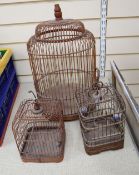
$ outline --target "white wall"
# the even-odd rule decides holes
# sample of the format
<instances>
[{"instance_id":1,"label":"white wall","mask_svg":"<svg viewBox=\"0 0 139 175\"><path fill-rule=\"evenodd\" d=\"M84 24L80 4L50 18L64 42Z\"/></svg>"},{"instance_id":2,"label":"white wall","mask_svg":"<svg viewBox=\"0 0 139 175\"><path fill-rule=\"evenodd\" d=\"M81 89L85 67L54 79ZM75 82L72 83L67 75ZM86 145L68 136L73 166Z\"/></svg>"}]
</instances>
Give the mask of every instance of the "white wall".
<instances>
[{"instance_id":1,"label":"white wall","mask_svg":"<svg viewBox=\"0 0 139 175\"><path fill-rule=\"evenodd\" d=\"M60 3L63 13L63 18L77 18L82 20L87 28L93 32L96 38L97 55L99 60L99 38L100 34L99 30L100 18L100 0L63 0L59 1L49 0L0 0L0 47L9 47L13 49L14 53L14 61L19 79L22 82L26 82L32 80L31 72L28 60L27 50L26 47L26 43L31 35L35 32L35 27L39 22L54 18L53 13L53 5L56 3ZM139 32L139 0L108 0L108 15L107 38L107 56L106 69L108 74L110 67L110 61L114 59L117 63L129 85L129 86L133 92L135 97L139 97Z\"/></svg>"}]
</instances>

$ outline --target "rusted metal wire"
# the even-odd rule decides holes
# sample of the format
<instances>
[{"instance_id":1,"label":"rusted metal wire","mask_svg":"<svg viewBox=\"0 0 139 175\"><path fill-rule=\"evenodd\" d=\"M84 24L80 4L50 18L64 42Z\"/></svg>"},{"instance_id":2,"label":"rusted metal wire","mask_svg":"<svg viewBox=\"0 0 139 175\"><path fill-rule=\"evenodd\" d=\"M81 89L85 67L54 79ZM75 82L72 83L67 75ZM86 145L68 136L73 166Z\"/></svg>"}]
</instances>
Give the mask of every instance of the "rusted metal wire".
<instances>
[{"instance_id":1,"label":"rusted metal wire","mask_svg":"<svg viewBox=\"0 0 139 175\"><path fill-rule=\"evenodd\" d=\"M77 92L75 96L76 96L76 100L80 118L81 129L85 147L87 153L90 154L95 154L100 152L103 151L111 149L118 149L123 147L124 139L125 117L125 104L122 98L116 90L116 89L111 86L105 85L104 85L100 82L101 83L94 84L91 89L86 89L81 92Z\"/></svg>"},{"instance_id":2,"label":"rusted metal wire","mask_svg":"<svg viewBox=\"0 0 139 175\"><path fill-rule=\"evenodd\" d=\"M58 162L62 161L64 156L65 135L64 120L63 122L62 109L60 103L49 100L45 101L38 102L31 99L28 99L23 101L20 105L18 110L15 116L14 120L12 124L12 128L15 140L21 157L24 162Z\"/></svg>"},{"instance_id":3,"label":"rusted metal wire","mask_svg":"<svg viewBox=\"0 0 139 175\"><path fill-rule=\"evenodd\" d=\"M90 87L92 84L98 80L98 72L96 68L96 62L95 39L92 33L85 29L84 24L78 20L62 20L62 13L59 5L55 5L55 14L56 20L52 21L48 21L40 23L36 28L35 35L30 38L27 45L30 63L33 75L36 92L39 99L50 98L56 100L61 100L64 117L64 120L72 120L78 118L74 95L75 91Z\"/></svg>"}]
</instances>

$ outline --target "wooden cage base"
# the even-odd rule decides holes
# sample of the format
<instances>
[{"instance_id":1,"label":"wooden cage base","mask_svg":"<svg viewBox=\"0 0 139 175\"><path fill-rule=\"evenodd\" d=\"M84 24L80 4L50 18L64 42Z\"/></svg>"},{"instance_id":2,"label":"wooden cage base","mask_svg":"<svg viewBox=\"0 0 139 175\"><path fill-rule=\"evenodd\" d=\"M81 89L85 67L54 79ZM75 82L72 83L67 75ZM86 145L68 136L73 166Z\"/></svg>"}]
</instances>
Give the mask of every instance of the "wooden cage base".
<instances>
[{"instance_id":1,"label":"wooden cage base","mask_svg":"<svg viewBox=\"0 0 139 175\"><path fill-rule=\"evenodd\" d=\"M76 114L72 115L64 115L63 117L64 121L72 121L80 119L78 118L80 117Z\"/></svg>"},{"instance_id":2,"label":"wooden cage base","mask_svg":"<svg viewBox=\"0 0 139 175\"><path fill-rule=\"evenodd\" d=\"M26 162L39 163L57 163L61 162L64 158L64 153L61 157L57 157L56 159L56 157L52 158L34 158L36 159L31 158L27 158L23 156L21 156L22 161L28 163Z\"/></svg>"},{"instance_id":3,"label":"wooden cage base","mask_svg":"<svg viewBox=\"0 0 139 175\"><path fill-rule=\"evenodd\" d=\"M22 150L20 155L22 160L25 162L47 163L52 162L57 163L62 161L64 157L65 136L65 130L63 130L63 134L62 135L59 133L59 129L54 129L56 128L50 129L47 133L45 127L37 127L35 128L36 132L31 132L32 129L31 128L29 129L25 138L25 142L23 144ZM32 142L31 140L36 140L36 142ZM52 150L53 148L53 152Z\"/></svg>"},{"instance_id":4,"label":"wooden cage base","mask_svg":"<svg viewBox=\"0 0 139 175\"><path fill-rule=\"evenodd\" d=\"M88 155L92 155L100 153L104 151L113 150L115 150L120 149L124 147L124 140L122 140L117 142L111 143L109 143L104 145L93 147L89 147L84 143L85 150Z\"/></svg>"}]
</instances>

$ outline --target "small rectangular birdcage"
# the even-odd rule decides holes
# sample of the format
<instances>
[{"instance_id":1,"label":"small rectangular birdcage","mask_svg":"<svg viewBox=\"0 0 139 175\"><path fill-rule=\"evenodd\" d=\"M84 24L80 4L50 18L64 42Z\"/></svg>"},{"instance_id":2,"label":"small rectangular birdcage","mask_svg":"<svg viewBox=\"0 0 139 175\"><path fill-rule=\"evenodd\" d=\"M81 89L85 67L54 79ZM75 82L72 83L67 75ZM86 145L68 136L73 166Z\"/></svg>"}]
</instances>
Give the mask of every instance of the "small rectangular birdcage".
<instances>
[{"instance_id":1,"label":"small rectangular birdcage","mask_svg":"<svg viewBox=\"0 0 139 175\"><path fill-rule=\"evenodd\" d=\"M23 101L20 105L13 122L12 127L15 140L21 157L24 162L59 162L63 160L64 156L65 134L64 122L63 120L62 111L60 103L48 100L44 102L41 101L41 103L35 100L35 101L31 99L28 99Z\"/></svg>"},{"instance_id":2,"label":"small rectangular birdcage","mask_svg":"<svg viewBox=\"0 0 139 175\"><path fill-rule=\"evenodd\" d=\"M125 104L122 98L117 91L113 87L108 85L103 85L102 83L98 83L94 85L89 89L85 89L84 91L76 93L76 100L80 118L80 122L83 139L86 152L89 154L95 154L106 150L117 149L122 148L124 143L124 139L125 117Z\"/></svg>"},{"instance_id":3,"label":"small rectangular birdcage","mask_svg":"<svg viewBox=\"0 0 139 175\"><path fill-rule=\"evenodd\" d=\"M55 7L55 20L48 21L40 23L36 28L35 33L30 39L27 44L28 54L34 81L35 88L39 99L51 98L52 99L61 101L62 105L64 120L73 120L78 118L76 105L75 102L74 94L77 89L82 89L90 87L92 84L98 80L98 72L96 68L96 58L95 39L92 33L85 29L84 25L81 21L77 20L69 19L63 19L61 10L58 4Z\"/></svg>"}]
</instances>

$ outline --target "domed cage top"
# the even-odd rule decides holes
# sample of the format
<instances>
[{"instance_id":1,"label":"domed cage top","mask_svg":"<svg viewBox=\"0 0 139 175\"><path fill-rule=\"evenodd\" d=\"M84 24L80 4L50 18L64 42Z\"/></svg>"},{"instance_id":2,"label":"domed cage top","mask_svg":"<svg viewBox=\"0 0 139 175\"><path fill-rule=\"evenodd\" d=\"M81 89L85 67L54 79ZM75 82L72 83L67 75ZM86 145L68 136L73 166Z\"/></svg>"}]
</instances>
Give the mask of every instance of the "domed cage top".
<instances>
[{"instance_id":1,"label":"domed cage top","mask_svg":"<svg viewBox=\"0 0 139 175\"><path fill-rule=\"evenodd\" d=\"M12 128L15 140L21 157L24 162L59 162L63 160L64 155L65 135L65 131L63 118L62 113L62 108L59 102L57 101L52 101L50 100L38 102L31 99L27 99L27 100L22 101L16 114L12 124Z\"/></svg>"},{"instance_id":2,"label":"domed cage top","mask_svg":"<svg viewBox=\"0 0 139 175\"><path fill-rule=\"evenodd\" d=\"M89 87L98 80L98 72L96 68L95 40L93 34L87 30L85 30L83 23L78 20L62 20L62 13L59 5L55 5L55 14L56 20L52 21L48 21L40 23L36 28L35 35L30 38L27 45L30 63L33 75L36 92L39 99L51 98L57 100L61 100L62 104L63 112L65 120L72 120L78 118L76 105L75 104L74 94L77 89L83 89Z\"/></svg>"}]
</instances>

